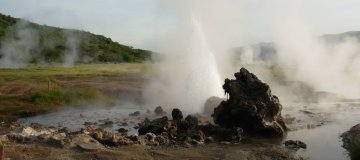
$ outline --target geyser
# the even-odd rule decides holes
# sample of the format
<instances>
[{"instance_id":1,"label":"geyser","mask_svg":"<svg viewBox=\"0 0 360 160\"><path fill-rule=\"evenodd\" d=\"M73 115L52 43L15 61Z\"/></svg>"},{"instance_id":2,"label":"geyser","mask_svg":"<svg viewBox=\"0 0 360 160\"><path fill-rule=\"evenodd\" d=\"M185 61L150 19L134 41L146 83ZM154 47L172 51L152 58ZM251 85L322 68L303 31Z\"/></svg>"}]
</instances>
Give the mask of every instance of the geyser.
<instances>
[{"instance_id":1,"label":"geyser","mask_svg":"<svg viewBox=\"0 0 360 160\"><path fill-rule=\"evenodd\" d=\"M200 20L194 13L191 17L192 26L191 35L190 33L188 44L186 44L187 50L181 53L174 49L170 52L177 53L177 55L165 56L163 61L158 63L156 73L152 75L151 81L144 92L144 97L149 104L160 105L164 107L174 108L178 108L186 112L200 112L205 102L209 97L214 96L223 97L224 93L221 87L222 83L220 77L214 55L207 43Z\"/></svg>"}]
</instances>

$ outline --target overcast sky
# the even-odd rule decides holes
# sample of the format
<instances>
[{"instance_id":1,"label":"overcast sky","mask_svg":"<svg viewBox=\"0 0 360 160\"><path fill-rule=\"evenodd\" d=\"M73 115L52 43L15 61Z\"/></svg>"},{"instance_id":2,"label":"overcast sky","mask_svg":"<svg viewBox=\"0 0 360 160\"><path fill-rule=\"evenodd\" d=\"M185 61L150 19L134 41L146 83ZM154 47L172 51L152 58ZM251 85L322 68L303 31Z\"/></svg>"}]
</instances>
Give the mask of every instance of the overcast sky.
<instances>
[{"instance_id":1,"label":"overcast sky","mask_svg":"<svg viewBox=\"0 0 360 160\"><path fill-rule=\"evenodd\" d=\"M120 43L133 46L138 48L153 49L157 49L155 43L160 43L159 37L171 36L173 32L180 32L191 17L191 13L196 13L204 23L203 27L209 30L207 33L217 35L210 38L221 37L229 42L230 46L239 46L261 42L268 42L273 40L274 35L274 24L281 25L281 22L286 19L295 19L308 27L315 35L340 33L353 30L360 31L360 1L352 0L304 0L300 1L292 0L221 0L108 0L104 1L96 0L0 0L0 13L19 18L24 18L36 23L59 27L83 30L109 37Z\"/></svg>"}]
</instances>

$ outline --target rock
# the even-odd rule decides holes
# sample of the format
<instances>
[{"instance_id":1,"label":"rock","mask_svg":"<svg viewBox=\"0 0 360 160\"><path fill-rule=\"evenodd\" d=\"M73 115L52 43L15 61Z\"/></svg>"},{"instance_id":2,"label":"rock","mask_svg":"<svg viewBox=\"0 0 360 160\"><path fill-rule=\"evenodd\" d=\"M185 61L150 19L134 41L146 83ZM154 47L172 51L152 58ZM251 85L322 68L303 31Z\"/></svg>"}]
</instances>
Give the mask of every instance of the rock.
<instances>
[{"instance_id":1,"label":"rock","mask_svg":"<svg viewBox=\"0 0 360 160\"><path fill-rule=\"evenodd\" d=\"M303 142L299 140L293 141L295 140L289 140L284 142L285 146L297 149L300 148L306 149L307 147L307 145Z\"/></svg>"},{"instance_id":2,"label":"rock","mask_svg":"<svg viewBox=\"0 0 360 160\"><path fill-rule=\"evenodd\" d=\"M140 135L144 135L151 132L152 133L156 134L154 135L159 135L164 132L166 132L168 133L170 137L175 137L177 133L177 127L176 123L169 121L167 117L165 116L161 118L159 118L149 122L146 119L143 123L142 122L140 127L139 125L139 129L138 131Z\"/></svg>"},{"instance_id":3,"label":"rock","mask_svg":"<svg viewBox=\"0 0 360 160\"><path fill-rule=\"evenodd\" d=\"M120 133L125 133L129 131L124 128L119 128L117 131Z\"/></svg>"},{"instance_id":4,"label":"rock","mask_svg":"<svg viewBox=\"0 0 360 160\"><path fill-rule=\"evenodd\" d=\"M129 116L139 116L140 115L140 111L136 111L136 112L129 114Z\"/></svg>"},{"instance_id":5,"label":"rock","mask_svg":"<svg viewBox=\"0 0 360 160\"><path fill-rule=\"evenodd\" d=\"M282 106L279 101L278 97L272 95L270 87L266 83L262 83L256 76L248 71L244 68L240 68L240 72L235 73L236 80L225 79L225 84L222 86L226 94L229 94L229 100L221 102L214 110L214 114L212 114L215 123L227 128L234 127L240 127L246 132L253 132L264 135L283 135L287 128L281 115Z\"/></svg>"},{"instance_id":6,"label":"rock","mask_svg":"<svg viewBox=\"0 0 360 160\"><path fill-rule=\"evenodd\" d=\"M189 128L192 128L198 125L198 118L194 117L195 116L188 115L185 119L186 122L188 122Z\"/></svg>"},{"instance_id":7,"label":"rock","mask_svg":"<svg viewBox=\"0 0 360 160\"><path fill-rule=\"evenodd\" d=\"M296 124L297 122L297 118L295 117L286 117L288 118L284 118L285 125L286 124Z\"/></svg>"},{"instance_id":8,"label":"rock","mask_svg":"<svg viewBox=\"0 0 360 160\"><path fill-rule=\"evenodd\" d=\"M62 129L58 130L58 133L65 133L66 134L71 133L71 130L69 128L65 127Z\"/></svg>"},{"instance_id":9,"label":"rock","mask_svg":"<svg viewBox=\"0 0 360 160\"><path fill-rule=\"evenodd\" d=\"M98 151L102 149L99 145L93 144L89 144L83 143L78 145L79 147L80 148L87 151Z\"/></svg>"},{"instance_id":10,"label":"rock","mask_svg":"<svg viewBox=\"0 0 360 160\"><path fill-rule=\"evenodd\" d=\"M222 98L215 96L211 96L213 97L208 98L205 103L204 106L203 113L209 115L209 116L214 113L214 109L223 101L227 100L226 98Z\"/></svg>"},{"instance_id":11,"label":"rock","mask_svg":"<svg viewBox=\"0 0 360 160\"><path fill-rule=\"evenodd\" d=\"M212 137L206 137L205 139L205 143L213 143L214 142L214 138Z\"/></svg>"},{"instance_id":12,"label":"rock","mask_svg":"<svg viewBox=\"0 0 360 160\"><path fill-rule=\"evenodd\" d=\"M351 145L355 143L356 141L356 140L360 139L360 123L352 127L351 128L349 131L343 133L340 137L342 137L343 145L341 146L347 149L349 149Z\"/></svg>"},{"instance_id":13,"label":"rock","mask_svg":"<svg viewBox=\"0 0 360 160\"><path fill-rule=\"evenodd\" d=\"M155 140L158 142L160 143L158 144L165 145L169 144L169 136L167 132L163 132L164 133L160 133L162 134L157 136L156 135Z\"/></svg>"},{"instance_id":14,"label":"rock","mask_svg":"<svg viewBox=\"0 0 360 160\"><path fill-rule=\"evenodd\" d=\"M118 133L113 134L109 132L102 128L98 128L94 130L93 128L86 129L89 133L90 131L89 135L100 142L100 143L105 144L109 146L115 146L126 145L130 145L134 144L134 142L126 137L127 136L123 136Z\"/></svg>"},{"instance_id":15,"label":"rock","mask_svg":"<svg viewBox=\"0 0 360 160\"><path fill-rule=\"evenodd\" d=\"M242 129L238 127L228 128L224 128L210 124L205 124L207 125L200 125L196 127L197 130L201 130L206 136L210 136L215 138L221 141L229 141L238 142L241 140L241 136L243 132L243 130Z\"/></svg>"},{"instance_id":16,"label":"rock","mask_svg":"<svg viewBox=\"0 0 360 160\"><path fill-rule=\"evenodd\" d=\"M196 131L192 134L191 138L197 141L202 142L203 142L205 138L205 134L200 130L197 131Z\"/></svg>"},{"instance_id":17,"label":"rock","mask_svg":"<svg viewBox=\"0 0 360 160\"><path fill-rule=\"evenodd\" d=\"M148 114L152 113L151 110L147 109L146 113Z\"/></svg>"},{"instance_id":18,"label":"rock","mask_svg":"<svg viewBox=\"0 0 360 160\"><path fill-rule=\"evenodd\" d=\"M36 123L31 123L30 127L34 128L32 129L42 130L46 128L46 127L43 126L43 125Z\"/></svg>"},{"instance_id":19,"label":"rock","mask_svg":"<svg viewBox=\"0 0 360 160\"><path fill-rule=\"evenodd\" d=\"M0 144L4 144L4 143L8 142L8 139L7 135L0 135Z\"/></svg>"},{"instance_id":20,"label":"rock","mask_svg":"<svg viewBox=\"0 0 360 160\"><path fill-rule=\"evenodd\" d=\"M232 143L231 142L225 141L221 141L220 144L224 145L228 145Z\"/></svg>"},{"instance_id":21,"label":"rock","mask_svg":"<svg viewBox=\"0 0 360 160\"><path fill-rule=\"evenodd\" d=\"M186 147L187 148L193 147L192 146L192 145L186 141L185 140L182 144L182 146Z\"/></svg>"},{"instance_id":22,"label":"rock","mask_svg":"<svg viewBox=\"0 0 360 160\"><path fill-rule=\"evenodd\" d=\"M157 114L155 115L163 115L164 113L164 112L161 106L160 106L156 107L157 108L153 111Z\"/></svg>"},{"instance_id":23,"label":"rock","mask_svg":"<svg viewBox=\"0 0 360 160\"><path fill-rule=\"evenodd\" d=\"M172 116L173 120L182 120L183 118L182 112L177 108L176 108L172 110Z\"/></svg>"}]
</instances>

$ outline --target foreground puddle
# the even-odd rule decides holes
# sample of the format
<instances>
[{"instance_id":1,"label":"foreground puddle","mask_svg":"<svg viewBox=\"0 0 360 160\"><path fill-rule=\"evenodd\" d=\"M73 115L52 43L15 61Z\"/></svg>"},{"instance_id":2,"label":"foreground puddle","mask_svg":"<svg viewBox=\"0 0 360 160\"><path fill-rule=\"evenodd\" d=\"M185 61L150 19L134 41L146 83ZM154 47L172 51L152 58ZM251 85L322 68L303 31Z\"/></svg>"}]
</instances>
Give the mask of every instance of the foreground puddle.
<instances>
[{"instance_id":1,"label":"foreground puddle","mask_svg":"<svg viewBox=\"0 0 360 160\"><path fill-rule=\"evenodd\" d=\"M360 103L313 103L309 104L283 104L284 108L282 112L283 117L296 117L297 122L288 126L296 129L289 131L285 138L279 139L269 139L245 138L242 143L283 143L288 140L299 140L307 143L307 149L299 149L298 153L305 157L312 159L332 159L336 160L345 159L349 159L348 155L345 149L341 147L342 143L340 136L341 134L360 122L358 115L360 115ZM24 125L29 125L34 122L42 124L45 126L66 127L74 131L86 127L86 122L96 127L102 127L113 133L117 133L119 128L123 128L128 130L128 136L138 132L135 126L147 117L151 120L162 116L155 116L154 112L150 113L146 113L147 109L136 106L125 107L81 109L65 109L46 114L33 117L19 119L16 123ZM130 116L128 115L137 111L141 112L139 116ZM166 110L168 117L171 117L170 112Z\"/></svg>"}]
</instances>

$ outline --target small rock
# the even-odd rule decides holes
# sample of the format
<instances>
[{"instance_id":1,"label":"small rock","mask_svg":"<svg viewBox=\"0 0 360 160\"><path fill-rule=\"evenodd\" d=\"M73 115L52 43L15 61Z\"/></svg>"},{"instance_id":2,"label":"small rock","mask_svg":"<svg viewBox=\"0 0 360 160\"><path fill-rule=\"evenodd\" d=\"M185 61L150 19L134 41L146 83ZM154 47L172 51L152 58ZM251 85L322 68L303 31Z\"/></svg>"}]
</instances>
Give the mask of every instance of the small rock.
<instances>
[{"instance_id":1,"label":"small rock","mask_svg":"<svg viewBox=\"0 0 360 160\"><path fill-rule=\"evenodd\" d=\"M295 117L288 117L284 116L287 118L284 118L284 122L287 124L296 124L297 122L297 118Z\"/></svg>"},{"instance_id":2,"label":"small rock","mask_svg":"<svg viewBox=\"0 0 360 160\"><path fill-rule=\"evenodd\" d=\"M198 125L198 118L194 117L195 116L188 115L185 119L185 121L187 121L189 125L190 128L192 128Z\"/></svg>"},{"instance_id":3,"label":"small rock","mask_svg":"<svg viewBox=\"0 0 360 160\"><path fill-rule=\"evenodd\" d=\"M136 112L129 114L129 116L139 116L140 115L140 111L136 111Z\"/></svg>"},{"instance_id":4,"label":"small rock","mask_svg":"<svg viewBox=\"0 0 360 160\"><path fill-rule=\"evenodd\" d=\"M163 115L164 113L164 112L161 106L159 106L153 111L157 114L155 115Z\"/></svg>"},{"instance_id":5,"label":"small rock","mask_svg":"<svg viewBox=\"0 0 360 160\"><path fill-rule=\"evenodd\" d=\"M152 113L151 110L147 109L146 113L148 114Z\"/></svg>"},{"instance_id":6,"label":"small rock","mask_svg":"<svg viewBox=\"0 0 360 160\"><path fill-rule=\"evenodd\" d=\"M220 144L227 145L231 144L231 142L225 141L221 141Z\"/></svg>"},{"instance_id":7,"label":"small rock","mask_svg":"<svg viewBox=\"0 0 360 160\"><path fill-rule=\"evenodd\" d=\"M182 120L183 118L182 112L177 108L176 108L172 110L172 114L173 120Z\"/></svg>"},{"instance_id":8,"label":"small rock","mask_svg":"<svg viewBox=\"0 0 360 160\"><path fill-rule=\"evenodd\" d=\"M285 146L298 149L299 148L301 148L306 149L307 147L305 143L299 140L293 141L295 140L289 140L284 142Z\"/></svg>"},{"instance_id":9,"label":"small rock","mask_svg":"<svg viewBox=\"0 0 360 160\"><path fill-rule=\"evenodd\" d=\"M206 137L205 139L205 143L213 143L214 142L214 138L212 137Z\"/></svg>"}]
</instances>

